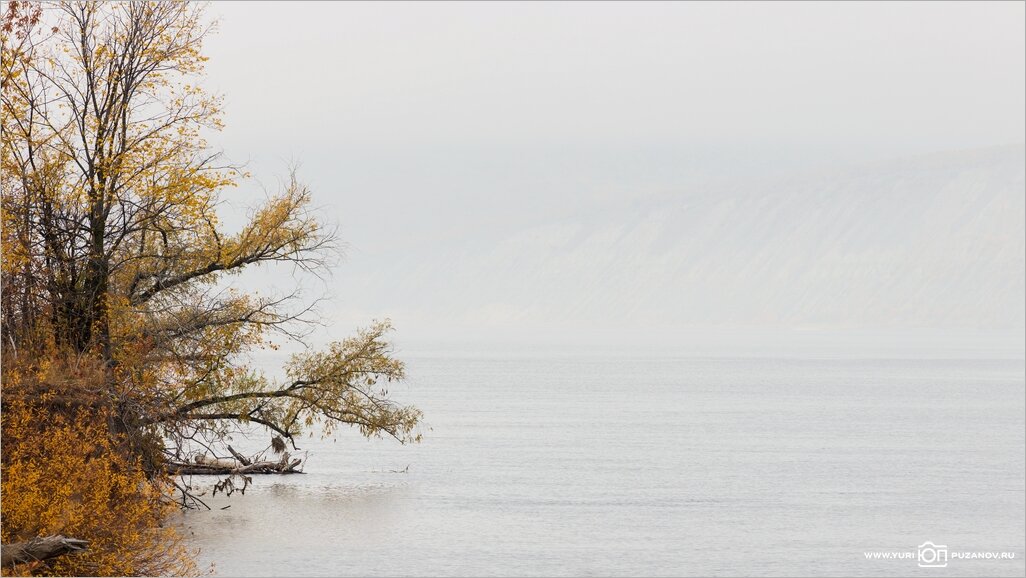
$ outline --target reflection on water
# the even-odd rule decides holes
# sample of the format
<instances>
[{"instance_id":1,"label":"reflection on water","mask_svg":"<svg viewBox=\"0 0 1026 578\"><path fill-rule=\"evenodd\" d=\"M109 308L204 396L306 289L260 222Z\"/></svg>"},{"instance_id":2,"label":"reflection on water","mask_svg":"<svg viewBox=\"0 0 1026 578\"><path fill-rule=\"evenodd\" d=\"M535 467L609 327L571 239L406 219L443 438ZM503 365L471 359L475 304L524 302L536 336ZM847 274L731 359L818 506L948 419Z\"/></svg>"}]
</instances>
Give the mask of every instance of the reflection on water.
<instances>
[{"instance_id":1,"label":"reflection on water","mask_svg":"<svg viewBox=\"0 0 1026 578\"><path fill-rule=\"evenodd\" d=\"M439 358L410 360L411 385L399 394L424 409L427 420L424 443L406 448L388 440L365 441L353 432L340 432L337 441L308 439L299 444L310 453L305 475L256 477L244 496L206 498L213 511L187 513L182 523L205 562L214 562L220 575L809 575L1023 575L1025 414L1023 360L625 359L549 358ZM953 561L946 570L922 569L907 561L865 560L864 550L913 548L927 539L953 548L1016 551L1016 561ZM246 451L261 449L268 440L259 438Z\"/></svg>"}]
</instances>

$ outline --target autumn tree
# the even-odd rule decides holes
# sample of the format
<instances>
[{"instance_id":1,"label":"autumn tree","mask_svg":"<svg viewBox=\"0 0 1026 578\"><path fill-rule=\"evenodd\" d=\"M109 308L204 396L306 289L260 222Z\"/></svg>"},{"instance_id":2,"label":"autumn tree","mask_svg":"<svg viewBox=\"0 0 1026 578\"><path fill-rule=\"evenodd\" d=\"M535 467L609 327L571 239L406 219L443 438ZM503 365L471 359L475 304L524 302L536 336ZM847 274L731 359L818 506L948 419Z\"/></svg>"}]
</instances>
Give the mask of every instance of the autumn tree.
<instances>
[{"instance_id":1,"label":"autumn tree","mask_svg":"<svg viewBox=\"0 0 1026 578\"><path fill-rule=\"evenodd\" d=\"M3 400L5 413L17 403L23 412L64 411L73 427L81 410L105 419L104 431L126 458L157 484L168 482L163 463L181 459L190 438L216 443L240 424L262 426L288 441L316 424L325 434L342 425L356 426L366 436L390 436L404 442L416 440L420 411L391 400L386 385L404 377L403 363L392 356L389 322L378 322L323 351L306 351L286 363L286 380L271 380L247 364L247 354L268 344L274 334L291 336L310 310L296 295L265 295L232 287L232 277L251 267L285 265L316 273L325 273L337 252L335 233L313 215L311 192L293 172L279 192L252 210L249 222L237 232L226 231L218 221L219 200L243 175L209 148L204 138L221 127L221 101L199 88L205 62L201 44L211 28L196 3L166 2L60 2L44 5L40 15L33 4L9 1L4 23L2 71L2 266ZM73 396L43 396L55 386L46 377L55 360L71 363L96 363L100 374ZM4 450L5 477L14 471ZM11 431L4 417L4 447Z\"/></svg>"}]
</instances>

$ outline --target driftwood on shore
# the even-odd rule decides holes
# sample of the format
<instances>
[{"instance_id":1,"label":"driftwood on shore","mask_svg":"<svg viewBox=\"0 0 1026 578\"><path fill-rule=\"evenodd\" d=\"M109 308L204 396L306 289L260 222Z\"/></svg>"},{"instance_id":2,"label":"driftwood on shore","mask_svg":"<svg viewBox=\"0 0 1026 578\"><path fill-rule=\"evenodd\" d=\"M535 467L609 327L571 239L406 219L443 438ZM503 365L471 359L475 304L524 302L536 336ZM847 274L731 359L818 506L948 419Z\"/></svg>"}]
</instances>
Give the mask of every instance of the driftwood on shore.
<instances>
[{"instance_id":1,"label":"driftwood on shore","mask_svg":"<svg viewBox=\"0 0 1026 578\"><path fill-rule=\"evenodd\" d=\"M206 456L197 456L192 463L183 463L171 462L166 465L169 473L180 475L238 475L261 474L284 474L303 473L300 467L303 462L301 458L293 458L286 451L278 461L272 461L253 458L247 458L228 446L228 450L235 457L231 458L213 458Z\"/></svg>"},{"instance_id":2,"label":"driftwood on shore","mask_svg":"<svg viewBox=\"0 0 1026 578\"><path fill-rule=\"evenodd\" d=\"M53 535L44 537L38 537L27 541L0 545L0 566L7 567L25 563L49 559L66 554L81 551L87 548L88 542L84 540L69 538L59 535Z\"/></svg>"}]
</instances>

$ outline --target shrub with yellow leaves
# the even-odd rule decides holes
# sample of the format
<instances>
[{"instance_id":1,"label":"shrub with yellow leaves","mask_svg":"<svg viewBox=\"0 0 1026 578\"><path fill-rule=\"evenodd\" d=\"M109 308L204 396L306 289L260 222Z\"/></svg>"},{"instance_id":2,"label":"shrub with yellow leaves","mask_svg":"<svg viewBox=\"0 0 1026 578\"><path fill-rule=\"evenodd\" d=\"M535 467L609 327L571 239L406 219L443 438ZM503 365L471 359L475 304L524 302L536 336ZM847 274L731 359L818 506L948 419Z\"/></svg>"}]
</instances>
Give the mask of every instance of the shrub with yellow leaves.
<instances>
[{"instance_id":1,"label":"shrub with yellow leaves","mask_svg":"<svg viewBox=\"0 0 1026 578\"><path fill-rule=\"evenodd\" d=\"M80 358L74 363L39 363L20 372L9 366L3 375L4 401L0 424L2 432L2 471L0 535L4 544L57 534L89 540L86 551L4 569L4 574L78 576L197 575L197 568L175 528L164 524L168 514L177 509L162 478L149 479L134 456L126 450L126 440L110 428L112 413L90 393L97 388L98 365Z\"/></svg>"}]
</instances>

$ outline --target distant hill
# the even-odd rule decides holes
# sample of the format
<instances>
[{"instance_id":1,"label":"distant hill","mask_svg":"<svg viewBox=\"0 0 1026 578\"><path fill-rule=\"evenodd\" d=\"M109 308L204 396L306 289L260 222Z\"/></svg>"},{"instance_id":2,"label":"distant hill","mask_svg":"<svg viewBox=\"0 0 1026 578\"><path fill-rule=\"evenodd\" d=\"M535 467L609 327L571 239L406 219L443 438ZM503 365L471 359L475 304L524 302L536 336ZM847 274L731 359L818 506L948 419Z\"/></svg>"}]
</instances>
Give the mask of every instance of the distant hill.
<instances>
[{"instance_id":1,"label":"distant hill","mask_svg":"<svg viewBox=\"0 0 1026 578\"><path fill-rule=\"evenodd\" d=\"M698 187L616 206L583 206L577 215L552 220L538 214L537 223L495 242L477 243L470 239L456 251L417 246L354 284L355 295L378 295L374 302L395 315L462 325L502 326L643 327L666 330L681 327L710 327L1012 329L1024 327L1026 262L1026 146L1018 145L980 150L953 152L762 182L740 182Z\"/></svg>"}]
</instances>

